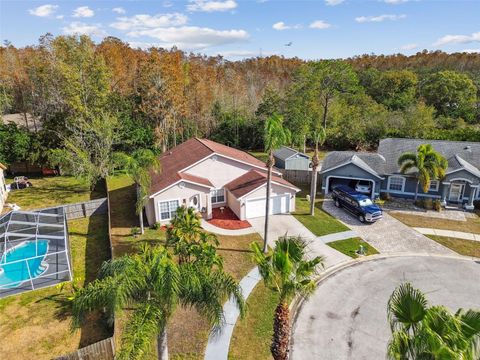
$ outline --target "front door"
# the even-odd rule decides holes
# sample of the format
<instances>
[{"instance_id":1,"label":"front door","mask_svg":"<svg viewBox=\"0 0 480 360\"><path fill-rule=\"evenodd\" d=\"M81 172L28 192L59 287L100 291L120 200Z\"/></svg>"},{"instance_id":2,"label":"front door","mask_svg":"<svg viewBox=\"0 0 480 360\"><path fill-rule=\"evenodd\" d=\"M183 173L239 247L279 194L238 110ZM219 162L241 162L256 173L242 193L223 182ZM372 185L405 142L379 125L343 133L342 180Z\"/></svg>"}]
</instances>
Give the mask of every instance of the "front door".
<instances>
[{"instance_id":1,"label":"front door","mask_svg":"<svg viewBox=\"0 0 480 360\"><path fill-rule=\"evenodd\" d=\"M200 200L199 195L195 195L190 198L189 207L193 208L198 211L200 210Z\"/></svg>"},{"instance_id":2,"label":"front door","mask_svg":"<svg viewBox=\"0 0 480 360\"><path fill-rule=\"evenodd\" d=\"M462 196L464 188L464 184L453 183L450 187L449 197L449 201L459 202L462 198Z\"/></svg>"}]
</instances>

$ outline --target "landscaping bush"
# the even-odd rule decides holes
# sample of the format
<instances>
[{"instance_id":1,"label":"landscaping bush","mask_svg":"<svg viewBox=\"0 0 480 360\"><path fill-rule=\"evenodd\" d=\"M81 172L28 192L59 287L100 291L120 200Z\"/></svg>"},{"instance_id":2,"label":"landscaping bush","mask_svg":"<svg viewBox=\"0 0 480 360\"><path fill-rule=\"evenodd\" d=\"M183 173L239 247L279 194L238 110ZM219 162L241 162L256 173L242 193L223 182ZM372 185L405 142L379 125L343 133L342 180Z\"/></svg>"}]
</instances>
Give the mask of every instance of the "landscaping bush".
<instances>
[{"instance_id":1,"label":"landscaping bush","mask_svg":"<svg viewBox=\"0 0 480 360\"><path fill-rule=\"evenodd\" d=\"M391 200L391 196L390 194L386 192L382 192L381 194L380 192L380 199L385 201L389 201Z\"/></svg>"},{"instance_id":2,"label":"landscaping bush","mask_svg":"<svg viewBox=\"0 0 480 360\"><path fill-rule=\"evenodd\" d=\"M422 208L424 208L424 199L418 199L414 202L415 206Z\"/></svg>"},{"instance_id":3,"label":"landscaping bush","mask_svg":"<svg viewBox=\"0 0 480 360\"><path fill-rule=\"evenodd\" d=\"M434 206L433 200L430 198L425 198L427 199L423 199L423 207L427 210L433 210Z\"/></svg>"},{"instance_id":4,"label":"landscaping bush","mask_svg":"<svg viewBox=\"0 0 480 360\"><path fill-rule=\"evenodd\" d=\"M478 210L480 210L480 200L474 200L473 204L475 209Z\"/></svg>"},{"instance_id":5,"label":"landscaping bush","mask_svg":"<svg viewBox=\"0 0 480 360\"><path fill-rule=\"evenodd\" d=\"M156 222L150 227L154 230L156 230L160 229L161 225L160 222Z\"/></svg>"},{"instance_id":6,"label":"landscaping bush","mask_svg":"<svg viewBox=\"0 0 480 360\"><path fill-rule=\"evenodd\" d=\"M442 207L441 201L439 199L435 199L433 202L433 209L438 212L442 211L443 208Z\"/></svg>"},{"instance_id":7,"label":"landscaping bush","mask_svg":"<svg viewBox=\"0 0 480 360\"><path fill-rule=\"evenodd\" d=\"M139 227L132 227L131 230L131 235L135 237L141 233L141 231Z\"/></svg>"}]
</instances>

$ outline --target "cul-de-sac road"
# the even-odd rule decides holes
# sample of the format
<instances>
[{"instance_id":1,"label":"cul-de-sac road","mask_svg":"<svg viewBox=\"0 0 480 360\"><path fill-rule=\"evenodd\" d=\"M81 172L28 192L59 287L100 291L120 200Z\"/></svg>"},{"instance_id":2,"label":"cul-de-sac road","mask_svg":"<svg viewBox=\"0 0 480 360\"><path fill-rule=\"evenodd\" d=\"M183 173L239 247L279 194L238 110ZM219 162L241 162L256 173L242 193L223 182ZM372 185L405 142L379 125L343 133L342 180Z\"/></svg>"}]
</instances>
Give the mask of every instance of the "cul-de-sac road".
<instances>
[{"instance_id":1,"label":"cul-de-sac road","mask_svg":"<svg viewBox=\"0 0 480 360\"><path fill-rule=\"evenodd\" d=\"M425 293L431 304L442 304L455 311L459 308L480 308L480 261L436 256L399 256L362 262L339 271L321 281L316 291L300 308L293 328L291 360L318 359L326 360L363 359L385 359L387 345L390 335L386 312L387 302L395 287L404 281L408 281Z\"/></svg>"}]
</instances>

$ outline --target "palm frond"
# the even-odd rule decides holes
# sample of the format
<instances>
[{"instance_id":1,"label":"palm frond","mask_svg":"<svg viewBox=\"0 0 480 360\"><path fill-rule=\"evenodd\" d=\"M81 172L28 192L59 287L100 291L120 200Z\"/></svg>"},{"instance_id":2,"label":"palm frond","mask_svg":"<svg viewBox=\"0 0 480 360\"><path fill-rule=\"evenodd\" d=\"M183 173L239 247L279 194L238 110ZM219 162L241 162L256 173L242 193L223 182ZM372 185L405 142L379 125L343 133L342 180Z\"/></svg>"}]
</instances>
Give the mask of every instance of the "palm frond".
<instances>
[{"instance_id":1,"label":"palm frond","mask_svg":"<svg viewBox=\"0 0 480 360\"><path fill-rule=\"evenodd\" d=\"M420 321L422 321L426 313L428 303L422 292L415 288L409 283L404 283L395 289L388 302L387 309L387 314L392 332L400 328L408 330L415 327Z\"/></svg>"}]
</instances>

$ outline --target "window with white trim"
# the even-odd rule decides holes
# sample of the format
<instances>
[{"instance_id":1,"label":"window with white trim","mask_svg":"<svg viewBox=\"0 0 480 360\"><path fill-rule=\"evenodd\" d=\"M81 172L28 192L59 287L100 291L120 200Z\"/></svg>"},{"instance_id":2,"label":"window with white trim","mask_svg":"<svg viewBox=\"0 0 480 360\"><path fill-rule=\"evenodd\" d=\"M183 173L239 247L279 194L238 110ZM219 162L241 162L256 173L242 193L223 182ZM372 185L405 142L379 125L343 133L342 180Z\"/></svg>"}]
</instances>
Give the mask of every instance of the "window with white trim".
<instances>
[{"instance_id":1,"label":"window with white trim","mask_svg":"<svg viewBox=\"0 0 480 360\"><path fill-rule=\"evenodd\" d=\"M176 211L179 206L179 200L169 200L171 201L167 201L159 202L160 215L160 219L163 221L164 220L168 220L172 219L175 215Z\"/></svg>"},{"instance_id":2,"label":"window with white trim","mask_svg":"<svg viewBox=\"0 0 480 360\"><path fill-rule=\"evenodd\" d=\"M223 188L221 189L212 189L210 193L212 205L213 204L221 203L225 202L225 192Z\"/></svg>"},{"instance_id":3,"label":"window with white trim","mask_svg":"<svg viewBox=\"0 0 480 360\"><path fill-rule=\"evenodd\" d=\"M438 191L439 187L439 181L437 180L431 180L429 186L429 191L428 189L429 193L431 191Z\"/></svg>"},{"instance_id":4,"label":"window with white trim","mask_svg":"<svg viewBox=\"0 0 480 360\"><path fill-rule=\"evenodd\" d=\"M391 176L393 177L389 177L388 190L391 191L398 191L403 192L404 190L405 180L407 180L403 177L395 176Z\"/></svg>"}]
</instances>

